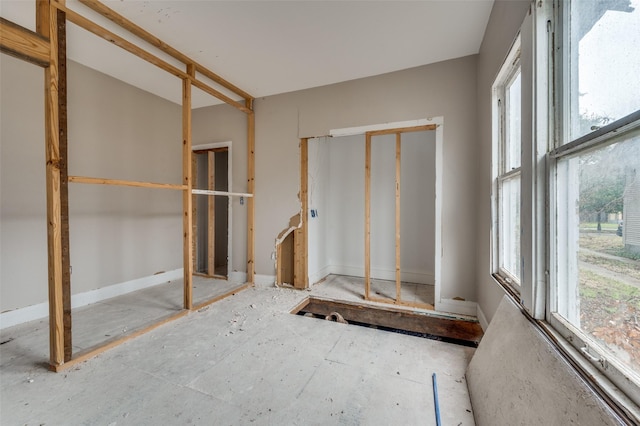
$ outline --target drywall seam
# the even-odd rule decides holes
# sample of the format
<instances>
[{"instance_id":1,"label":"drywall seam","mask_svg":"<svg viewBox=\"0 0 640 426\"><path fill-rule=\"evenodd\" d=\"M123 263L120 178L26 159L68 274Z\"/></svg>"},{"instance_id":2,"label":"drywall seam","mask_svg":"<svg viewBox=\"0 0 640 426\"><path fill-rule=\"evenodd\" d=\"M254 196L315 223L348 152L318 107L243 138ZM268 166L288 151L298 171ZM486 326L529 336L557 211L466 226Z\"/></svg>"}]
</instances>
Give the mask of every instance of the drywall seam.
<instances>
[{"instance_id":1,"label":"drywall seam","mask_svg":"<svg viewBox=\"0 0 640 426\"><path fill-rule=\"evenodd\" d=\"M72 296L72 308L77 308L99 302L108 299L182 278L183 273L183 269L179 268L174 270L132 280L73 295ZM0 329L47 317L49 313L48 301L38 304L1 313L0 316Z\"/></svg>"}]
</instances>

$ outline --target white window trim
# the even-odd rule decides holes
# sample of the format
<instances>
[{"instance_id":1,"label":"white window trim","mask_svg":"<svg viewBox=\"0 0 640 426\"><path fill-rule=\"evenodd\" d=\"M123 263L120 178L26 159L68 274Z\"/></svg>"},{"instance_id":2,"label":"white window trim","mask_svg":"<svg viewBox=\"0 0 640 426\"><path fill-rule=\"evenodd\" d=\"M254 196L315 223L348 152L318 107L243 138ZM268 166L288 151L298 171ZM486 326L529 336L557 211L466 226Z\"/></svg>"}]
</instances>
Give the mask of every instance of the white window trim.
<instances>
[{"instance_id":1,"label":"white window trim","mask_svg":"<svg viewBox=\"0 0 640 426\"><path fill-rule=\"evenodd\" d=\"M500 206L500 188L503 182L517 176L521 179L522 166L506 171L505 138L505 116L503 112L506 88L513 80L517 72L521 71L520 57L521 53L521 38L519 33L512 45L506 58L494 81L492 88L492 138L494 146L492 164L492 233L491 238L492 250L491 273L497 276L519 294L521 287L521 280L502 267L502 260L500 254L501 237L500 232L500 219L501 215Z\"/></svg>"}]
</instances>

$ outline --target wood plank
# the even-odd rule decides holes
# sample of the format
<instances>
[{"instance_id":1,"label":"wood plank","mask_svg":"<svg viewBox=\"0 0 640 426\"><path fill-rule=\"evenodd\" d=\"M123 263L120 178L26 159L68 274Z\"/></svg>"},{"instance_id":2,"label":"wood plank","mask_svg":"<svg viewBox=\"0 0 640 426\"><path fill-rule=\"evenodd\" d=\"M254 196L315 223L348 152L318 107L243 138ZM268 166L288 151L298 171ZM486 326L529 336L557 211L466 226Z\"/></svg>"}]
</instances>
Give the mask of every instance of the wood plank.
<instances>
[{"instance_id":1,"label":"wood plank","mask_svg":"<svg viewBox=\"0 0 640 426\"><path fill-rule=\"evenodd\" d=\"M65 12L67 16L67 20L92 33L154 65L182 79L192 79L189 75L178 68L155 56L125 39L106 29L96 24L88 19L68 8L58 0L52 0L52 5Z\"/></svg>"},{"instance_id":2,"label":"wood plank","mask_svg":"<svg viewBox=\"0 0 640 426\"><path fill-rule=\"evenodd\" d=\"M116 12L97 0L80 0L80 2L143 40L185 64L194 63L196 71L215 82L245 99L251 99L252 96L203 66L199 64L150 33Z\"/></svg>"},{"instance_id":3,"label":"wood plank","mask_svg":"<svg viewBox=\"0 0 640 426\"><path fill-rule=\"evenodd\" d=\"M71 269L70 258L69 223L68 173L68 146L67 105L67 55L66 18L64 12L57 10L58 56L58 109L59 127L60 175L61 223L62 257L63 318L64 338L64 358L66 362L72 359L72 353L73 349L72 340Z\"/></svg>"},{"instance_id":4,"label":"wood plank","mask_svg":"<svg viewBox=\"0 0 640 426\"><path fill-rule=\"evenodd\" d=\"M194 78L191 79L194 86L209 94L242 111L248 114L252 112L248 107L244 106L240 103L223 94L215 89L209 86L200 80Z\"/></svg>"},{"instance_id":5,"label":"wood plank","mask_svg":"<svg viewBox=\"0 0 640 426\"><path fill-rule=\"evenodd\" d=\"M207 219L208 229L207 238L208 256L207 269L209 275L215 275L215 197L208 197L208 214ZM208 164L208 190L215 190L215 154L212 152L208 152L207 156Z\"/></svg>"},{"instance_id":6,"label":"wood plank","mask_svg":"<svg viewBox=\"0 0 640 426\"><path fill-rule=\"evenodd\" d=\"M366 132L365 139L365 221L365 240L364 255L365 293L365 299L370 299L370 288L371 284L370 279L370 200L371 178L371 135Z\"/></svg>"},{"instance_id":7,"label":"wood plank","mask_svg":"<svg viewBox=\"0 0 640 426\"><path fill-rule=\"evenodd\" d=\"M60 160L58 79L58 22L56 10L50 7L47 15L41 8L37 17L43 21L37 26L49 34L50 45L49 56L49 65L45 70L45 139L47 218L49 317L50 345L50 365L54 367L63 365L65 361L63 281L62 242L61 219L61 191ZM48 29L44 26L48 22Z\"/></svg>"},{"instance_id":8,"label":"wood plank","mask_svg":"<svg viewBox=\"0 0 640 426\"><path fill-rule=\"evenodd\" d=\"M51 365L50 368L52 371L59 372L66 370L78 364L86 361L106 351L149 332L166 324L174 320L185 316L189 314L188 310L183 310L173 314L172 314L148 326L132 331L131 333L124 336L111 339L105 343L90 348L79 353L71 360L61 365Z\"/></svg>"},{"instance_id":9,"label":"wood plank","mask_svg":"<svg viewBox=\"0 0 640 426\"><path fill-rule=\"evenodd\" d=\"M378 130L366 132L367 135L374 136L387 135L391 134L402 133L416 132L420 131L437 130L437 124L430 124L428 125L416 126L403 128Z\"/></svg>"},{"instance_id":10,"label":"wood plank","mask_svg":"<svg viewBox=\"0 0 640 426\"><path fill-rule=\"evenodd\" d=\"M193 186L191 170L192 158L192 110L191 105L192 95L191 80L186 77L183 81L182 112L182 121L183 143L182 155L183 183L185 188L183 192L183 248L184 288L184 308L191 310L193 305L192 278L192 267L193 263L192 242L193 237L192 230L192 190ZM187 74L194 75L195 71L195 67L190 63L187 67Z\"/></svg>"},{"instance_id":11,"label":"wood plank","mask_svg":"<svg viewBox=\"0 0 640 426\"><path fill-rule=\"evenodd\" d=\"M183 190L187 189L187 185L143 182L113 179L77 176L69 176L67 180L71 183L94 184L106 185L134 187L153 188L160 189Z\"/></svg>"},{"instance_id":12,"label":"wood plank","mask_svg":"<svg viewBox=\"0 0 640 426\"><path fill-rule=\"evenodd\" d=\"M255 237L254 233L255 213L255 208L254 204L255 198L255 114L253 111L247 115L247 192L254 195L254 197L247 198L246 202L247 208L247 282L253 283L255 279ZM245 101L247 109L253 109L253 99Z\"/></svg>"},{"instance_id":13,"label":"wood plank","mask_svg":"<svg viewBox=\"0 0 640 426\"><path fill-rule=\"evenodd\" d=\"M386 327L418 333L423 333L477 344L481 339L483 334L481 326L478 322L438 316L424 312L411 312L406 310L387 308L315 298L310 298L308 304L300 309L301 312L309 312L319 315L326 316L332 312L336 312L343 316L347 321L353 321L377 326Z\"/></svg>"},{"instance_id":14,"label":"wood plank","mask_svg":"<svg viewBox=\"0 0 640 426\"><path fill-rule=\"evenodd\" d=\"M50 58L50 45L47 31L46 37L42 35L29 30L1 17L0 18L0 51L20 59L42 67L48 67Z\"/></svg>"},{"instance_id":15,"label":"wood plank","mask_svg":"<svg viewBox=\"0 0 640 426\"><path fill-rule=\"evenodd\" d=\"M396 171L395 180L396 180L395 185L395 270L396 292L396 301L401 301L401 247L400 243L401 235L400 237L401 214L400 206L401 174L401 134L396 132L395 163L395 173Z\"/></svg>"},{"instance_id":16,"label":"wood plank","mask_svg":"<svg viewBox=\"0 0 640 426\"><path fill-rule=\"evenodd\" d=\"M301 180L299 196L301 204L301 211L300 218L301 226L294 230L294 287L298 289L304 289L308 288L308 269L307 265L308 253L308 222L309 218L308 203L308 138L302 138L300 144L300 149L301 167L300 176Z\"/></svg>"}]
</instances>

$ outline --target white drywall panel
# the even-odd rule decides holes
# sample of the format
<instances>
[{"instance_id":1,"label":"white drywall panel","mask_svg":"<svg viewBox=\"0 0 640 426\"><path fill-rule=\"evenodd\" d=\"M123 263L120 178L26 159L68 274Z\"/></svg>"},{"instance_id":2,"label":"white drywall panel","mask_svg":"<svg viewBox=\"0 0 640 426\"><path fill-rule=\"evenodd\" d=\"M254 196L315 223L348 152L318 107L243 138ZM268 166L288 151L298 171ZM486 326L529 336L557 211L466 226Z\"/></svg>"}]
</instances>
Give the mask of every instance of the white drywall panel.
<instances>
[{"instance_id":1,"label":"white drywall panel","mask_svg":"<svg viewBox=\"0 0 640 426\"><path fill-rule=\"evenodd\" d=\"M395 134L371 137L371 179L370 212L370 257L372 278L384 278L388 279L395 276L395 222L395 195L396 191L395 178L396 174L395 145Z\"/></svg>"},{"instance_id":2,"label":"white drywall panel","mask_svg":"<svg viewBox=\"0 0 640 426\"><path fill-rule=\"evenodd\" d=\"M420 277L422 283L434 284L435 274L435 226L436 150L435 131L402 134L401 151L401 230L401 271L403 275L402 281L415 281L415 277ZM442 212L444 221L446 221L446 212Z\"/></svg>"},{"instance_id":3,"label":"white drywall panel","mask_svg":"<svg viewBox=\"0 0 640 426\"><path fill-rule=\"evenodd\" d=\"M364 166L365 152L364 135L330 138L329 161L329 191L328 195L329 219L328 233L329 263L335 272L362 276L364 263Z\"/></svg>"},{"instance_id":4,"label":"white drywall panel","mask_svg":"<svg viewBox=\"0 0 640 426\"><path fill-rule=\"evenodd\" d=\"M466 375L476 423L480 425L562 425L600 426L621 424L614 419L612 411L595 394L575 372L543 335L526 318L511 300L504 296L485 334L468 367Z\"/></svg>"},{"instance_id":5,"label":"white drywall panel","mask_svg":"<svg viewBox=\"0 0 640 426\"><path fill-rule=\"evenodd\" d=\"M310 285L325 277L329 272L329 266L328 247L331 231L328 225L330 214L329 195L330 175L329 138L323 137L308 140L308 207L309 213L307 218L308 230L308 272Z\"/></svg>"}]
</instances>

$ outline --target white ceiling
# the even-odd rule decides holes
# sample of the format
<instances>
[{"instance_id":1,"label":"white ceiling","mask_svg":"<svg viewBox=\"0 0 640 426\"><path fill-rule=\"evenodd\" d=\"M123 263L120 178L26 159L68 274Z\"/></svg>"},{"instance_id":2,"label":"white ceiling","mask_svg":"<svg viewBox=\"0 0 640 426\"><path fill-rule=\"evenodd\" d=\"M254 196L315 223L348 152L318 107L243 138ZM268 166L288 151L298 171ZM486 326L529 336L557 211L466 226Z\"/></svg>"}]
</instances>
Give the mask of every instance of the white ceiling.
<instances>
[{"instance_id":1,"label":"white ceiling","mask_svg":"<svg viewBox=\"0 0 640 426\"><path fill-rule=\"evenodd\" d=\"M409 68L478 53L494 0L394 1L216 1L172 0L168 1L110 0L104 3L185 54L256 97L260 97L330 84ZM68 55L71 59L176 103L181 103L181 81L159 69L73 25L68 26ZM0 15L33 30L35 0L0 0ZM121 35L127 34L74 0L67 0L68 6ZM221 103L205 93L194 93L193 106L197 107Z\"/></svg>"}]
</instances>

